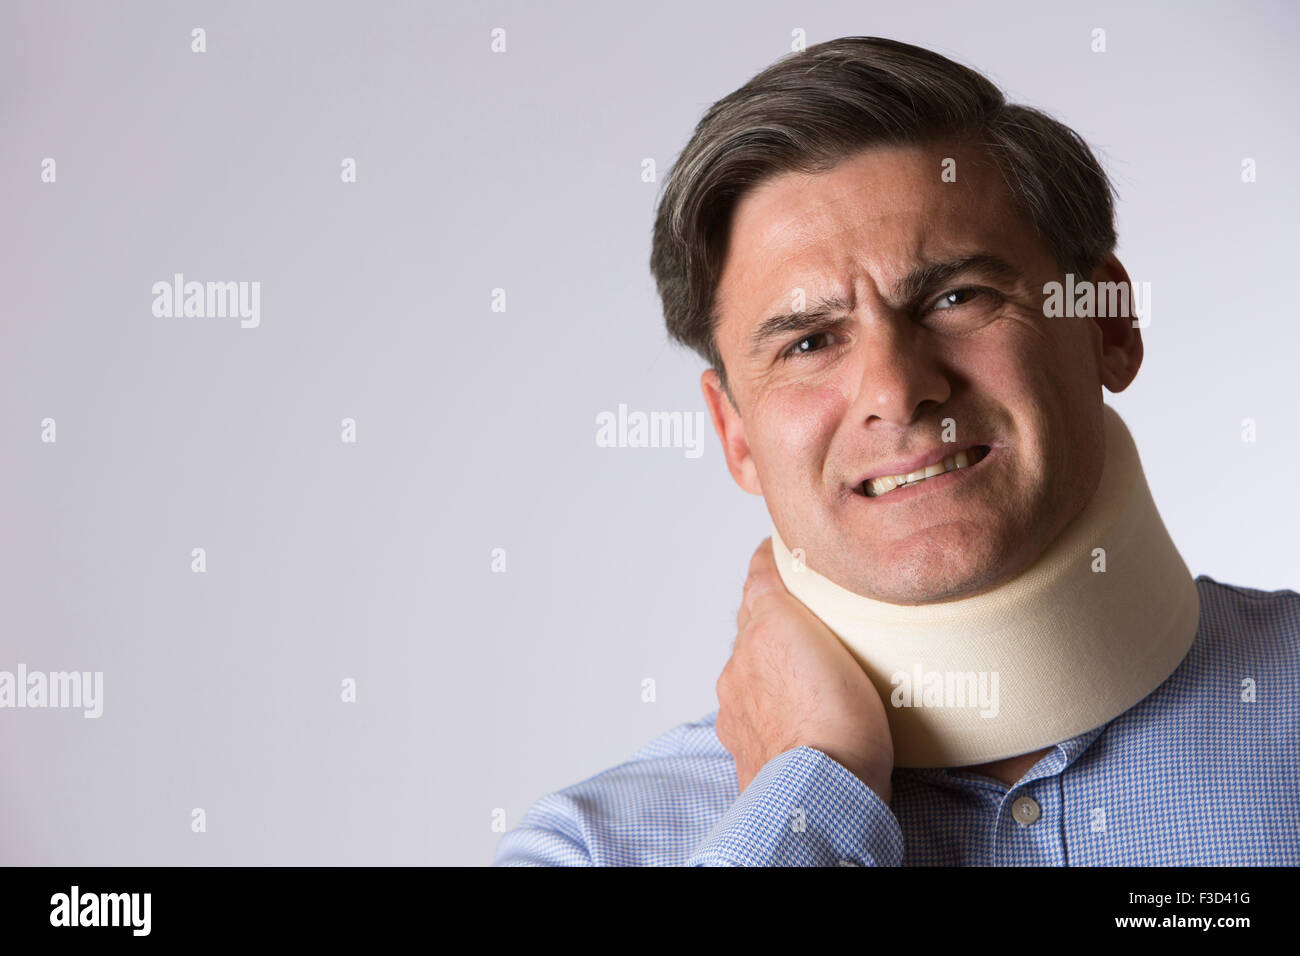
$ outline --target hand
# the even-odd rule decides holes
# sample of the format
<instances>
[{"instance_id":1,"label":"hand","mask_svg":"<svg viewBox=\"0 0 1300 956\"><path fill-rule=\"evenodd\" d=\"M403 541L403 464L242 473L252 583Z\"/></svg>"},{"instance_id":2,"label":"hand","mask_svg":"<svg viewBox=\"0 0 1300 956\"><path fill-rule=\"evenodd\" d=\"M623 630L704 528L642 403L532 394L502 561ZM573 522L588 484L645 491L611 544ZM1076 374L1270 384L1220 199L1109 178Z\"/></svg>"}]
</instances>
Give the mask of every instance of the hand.
<instances>
[{"instance_id":1,"label":"hand","mask_svg":"<svg viewBox=\"0 0 1300 956\"><path fill-rule=\"evenodd\" d=\"M803 745L820 750L850 770L888 803L892 795L893 746L883 703L873 684L845 647L827 626L784 587L767 537L752 558L737 619L738 632L731 656L716 684L719 707L716 728L719 739L735 759L739 789L743 791L759 770L775 756Z\"/></svg>"}]
</instances>

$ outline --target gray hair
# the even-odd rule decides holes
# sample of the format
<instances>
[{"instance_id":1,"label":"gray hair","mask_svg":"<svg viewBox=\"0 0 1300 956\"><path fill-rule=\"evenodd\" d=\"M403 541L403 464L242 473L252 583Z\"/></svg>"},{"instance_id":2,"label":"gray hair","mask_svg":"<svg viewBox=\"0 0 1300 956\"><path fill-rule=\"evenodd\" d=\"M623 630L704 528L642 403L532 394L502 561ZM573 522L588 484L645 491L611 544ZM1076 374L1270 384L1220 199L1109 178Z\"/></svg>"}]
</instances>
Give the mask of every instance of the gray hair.
<instances>
[{"instance_id":1,"label":"gray hair","mask_svg":"<svg viewBox=\"0 0 1300 956\"><path fill-rule=\"evenodd\" d=\"M1114 187L1081 136L1041 111L1007 103L1003 93L982 74L926 49L875 37L846 37L815 45L782 58L708 108L669 174L656 212L650 262L670 337L698 352L718 373L729 398L726 373L716 343L715 293L726 251L731 215L742 196L762 181L786 171L820 173L869 146L918 144L946 140L977 143L995 161L1019 208L1051 250L1060 269L1087 276L1115 248Z\"/></svg>"}]
</instances>

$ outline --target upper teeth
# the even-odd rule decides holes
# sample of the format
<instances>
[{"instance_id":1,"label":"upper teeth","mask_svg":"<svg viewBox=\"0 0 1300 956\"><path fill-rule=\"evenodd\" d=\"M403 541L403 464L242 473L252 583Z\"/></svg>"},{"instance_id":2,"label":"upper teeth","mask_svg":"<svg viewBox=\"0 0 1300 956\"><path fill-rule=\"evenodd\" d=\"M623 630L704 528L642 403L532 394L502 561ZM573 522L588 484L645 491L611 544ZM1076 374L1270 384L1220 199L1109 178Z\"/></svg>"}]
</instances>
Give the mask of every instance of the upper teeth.
<instances>
[{"instance_id":1,"label":"upper teeth","mask_svg":"<svg viewBox=\"0 0 1300 956\"><path fill-rule=\"evenodd\" d=\"M916 483L928 478L953 470L968 467L970 460L967 453L964 449L953 456L946 457L940 462L928 465L904 475L884 476L864 481L865 493L869 496L880 496L901 486Z\"/></svg>"}]
</instances>

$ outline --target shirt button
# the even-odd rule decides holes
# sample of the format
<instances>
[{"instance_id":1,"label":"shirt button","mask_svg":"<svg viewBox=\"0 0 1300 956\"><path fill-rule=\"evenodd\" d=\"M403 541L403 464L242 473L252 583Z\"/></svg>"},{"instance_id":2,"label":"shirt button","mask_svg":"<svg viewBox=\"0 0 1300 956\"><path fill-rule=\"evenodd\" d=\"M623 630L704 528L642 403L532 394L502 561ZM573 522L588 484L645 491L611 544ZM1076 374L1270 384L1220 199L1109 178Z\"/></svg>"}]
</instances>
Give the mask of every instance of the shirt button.
<instances>
[{"instance_id":1,"label":"shirt button","mask_svg":"<svg viewBox=\"0 0 1300 956\"><path fill-rule=\"evenodd\" d=\"M1041 809L1039 804L1032 798L1028 796L1022 796L1013 802L1012 809L1012 815L1021 826L1029 826L1036 822L1041 816Z\"/></svg>"},{"instance_id":2,"label":"shirt button","mask_svg":"<svg viewBox=\"0 0 1300 956\"><path fill-rule=\"evenodd\" d=\"M860 865L852 860L847 859L841 859L838 861L838 865L844 867L855 867Z\"/></svg>"}]
</instances>

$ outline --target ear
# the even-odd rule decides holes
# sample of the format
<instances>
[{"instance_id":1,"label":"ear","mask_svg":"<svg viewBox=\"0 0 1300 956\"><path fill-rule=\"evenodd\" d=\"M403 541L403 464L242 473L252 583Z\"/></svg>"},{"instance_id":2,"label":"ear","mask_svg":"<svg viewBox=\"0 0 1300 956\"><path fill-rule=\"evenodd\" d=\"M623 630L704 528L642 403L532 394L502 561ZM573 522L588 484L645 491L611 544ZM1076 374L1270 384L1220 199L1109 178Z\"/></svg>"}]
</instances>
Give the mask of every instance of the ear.
<instances>
[{"instance_id":1,"label":"ear","mask_svg":"<svg viewBox=\"0 0 1300 956\"><path fill-rule=\"evenodd\" d=\"M1098 366L1102 384L1114 393L1124 391L1137 375L1144 353L1140 329L1137 325L1134 292L1128 272L1112 253L1092 272L1091 281L1095 284L1104 282L1119 283L1128 291L1129 310L1120 316L1094 316L1092 320L1100 333ZM1149 313L1149 303L1143 302L1144 310ZM1098 301L1103 301L1099 294Z\"/></svg>"},{"instance_id":2,"label":"ear","mask_svg":"<svg viewBox=\"0 0 1300 956\"><path fill-rule=\"evenodd\" d=\"M733 478L742 489L754 495L762 495L756 467L746 439L744 424L740 414L722 388L720 378L715 369L708 369L701 376L701 387L717 434L723 448L729 470Z\"/></svg>"}]
</instances>

